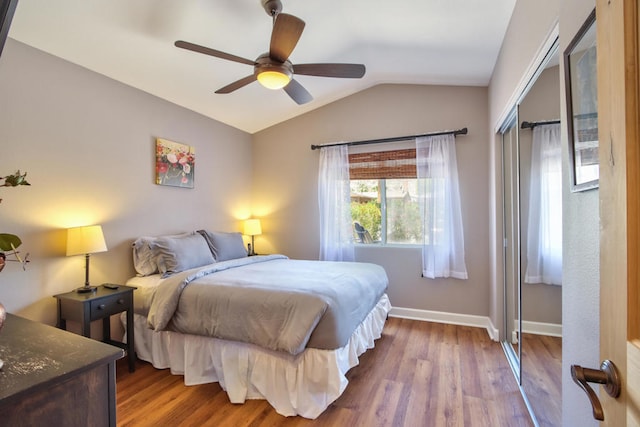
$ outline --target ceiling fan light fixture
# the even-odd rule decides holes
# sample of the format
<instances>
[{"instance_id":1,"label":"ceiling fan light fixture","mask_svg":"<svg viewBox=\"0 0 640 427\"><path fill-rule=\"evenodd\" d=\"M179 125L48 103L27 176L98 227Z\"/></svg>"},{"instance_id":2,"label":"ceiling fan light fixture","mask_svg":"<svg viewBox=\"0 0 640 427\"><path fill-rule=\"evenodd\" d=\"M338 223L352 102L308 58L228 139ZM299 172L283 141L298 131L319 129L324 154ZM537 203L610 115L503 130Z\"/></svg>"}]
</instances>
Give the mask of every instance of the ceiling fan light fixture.
<instances>
[{"instance_id":1,"label":"ceiling fan light fixture","mask_svg":"<svg viewBox=\"0 0 640 427\"><path fill-rule=\"evenodd\" d=\"M257 79L262 86L269 89L275 90L280 89L288 85L292 77L279 71L269 70L260 72L257 76Z\"/></svg>"},{"instance_id":2,"label":"ceiling fan light fixture","mask_svg":"<svg viewBox=\"0 0 640 427\"><path fill-rule=\"evenodd\" d=\"M326 77L357 78L364 77L366 67L362 64L332 63L298 64L295 68L289 59L290 55L298 42L305 26L305 22L293 15L281 13L282 5L280 0L261 0L264 9L273 19L273 26L268 52L262 54L254 61L214 49L179 40L174 43L176 47L247 65L253 65L253 74L244 77L215 91L216 94L228 94L258 80L263 87L274 90L283 89L290 98L299 105L310 102L314 98L297 80L293 79L294 74L299 75Z\"/></svg>"}]
</instances>

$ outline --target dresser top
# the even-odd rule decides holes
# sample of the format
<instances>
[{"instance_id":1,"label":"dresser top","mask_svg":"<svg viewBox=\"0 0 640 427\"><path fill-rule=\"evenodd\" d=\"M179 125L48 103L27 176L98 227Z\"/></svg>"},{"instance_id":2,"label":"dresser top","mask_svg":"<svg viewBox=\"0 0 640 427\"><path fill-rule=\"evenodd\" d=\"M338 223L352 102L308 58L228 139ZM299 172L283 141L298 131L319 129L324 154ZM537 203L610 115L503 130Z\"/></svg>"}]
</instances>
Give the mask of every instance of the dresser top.
<instances>
[{"instance_id":1,"label":"dresser top","mask_svg":"<svg viewBox=\"0 0 640 427\"><path fill-rule=\"evenodd\" d=\"M124 353L122 349L47 325L7 313L7 318L0 332L0 358L5 362L0 372L0 400L9 399L31 391L35 388L48 387L53 381L60 381L81 371L111 362L123 357Z\"/></svg>"}]
</instances>

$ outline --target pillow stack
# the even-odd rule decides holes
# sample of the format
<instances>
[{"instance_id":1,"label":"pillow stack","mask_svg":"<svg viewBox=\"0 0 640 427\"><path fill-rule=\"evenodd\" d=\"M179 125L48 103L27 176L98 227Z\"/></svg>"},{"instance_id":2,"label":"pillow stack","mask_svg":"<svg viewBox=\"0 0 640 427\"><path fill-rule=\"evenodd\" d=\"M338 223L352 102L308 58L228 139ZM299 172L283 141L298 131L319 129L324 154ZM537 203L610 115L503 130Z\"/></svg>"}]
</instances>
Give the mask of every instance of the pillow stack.
<instances>
[{"instance_id":1,"label":"pillow stack","mask_svg":"<svg viewBox=\"0 0 640 427\"><path fill-rule=\"evenodd\" d=\"M160 273L165 277L178 272L199 267L217 262L246 257L247 255L241 233L237 232L212 232L204 230L179 234L153 237L140 237L133 242L133 261L135 270L139 276L146 276Z\"/></svg>"}]
</instances>

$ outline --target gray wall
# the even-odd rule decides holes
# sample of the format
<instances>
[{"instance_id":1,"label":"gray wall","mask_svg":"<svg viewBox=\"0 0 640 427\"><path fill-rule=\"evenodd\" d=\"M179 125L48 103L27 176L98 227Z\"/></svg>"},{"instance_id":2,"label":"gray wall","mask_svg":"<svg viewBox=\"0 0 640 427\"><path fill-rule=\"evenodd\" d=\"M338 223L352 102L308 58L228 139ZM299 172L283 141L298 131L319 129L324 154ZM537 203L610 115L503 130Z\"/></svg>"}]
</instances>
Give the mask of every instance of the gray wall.
<instances>
[{"instance_id":1,"label":"gray wall","mask_svg":"<svg viewBox=\"0 0 640 427\"><path fill-rule=\"evenodd\" d=\"M245 133L70 63L9 39L0 58L0 172L3 176L19 169L27 172L31 187L0 188L0 232L19 234L23 240L22 250L30 252L32 261L25 272L15 263L10 263L0 275L0 300L10 312L47 323L54 324L56 311L54 294L72 290L84 283L84 256L65 257L66 227L97 223L103 226L108 252L93 255L91 259L91 280L95 283L124 281L133 275L130 244L137 236L162 234L200 228L239 230L239 220L250 216L250 194L251 136ZM194 190L155 185L155 137L160 137L195 146L196 154Z\"/></svg>"},{"instance_id":2,"label":"gray wall","mask_svg":"<svg viewBox=\"0 0 640 427\"><path fill-rule=\"evenodd\" d=\"M563 426L595 426L599 424L591 416L591 408L583 391L573 383L570 373L570 364L577 364L590 367L599 367L599 293L600 289L599 274L599 199L598 189L574 194L569 191L570 182L568 149L563 152L563 181L564 185L563 202L563 281L563 418ZM564 50L596 4L593 0L565 0L562 4L560 17L561 21L560 50ZM565 103L562 107L563 133L563 146L568 147ZM562 79L561 88L563 93L566 82ZM562 63L561 68L564 77L564 68Z\"/></svg>"},{"instance_id":3,"label":"gray wall","mask_svg":"<svg viewBox=\"0 0 640 427\"><path fill-rule=\"evenodd\" d=\"M253 211L259 216L264 216L264 234L255 242L260 250L283 252L293 258L317 259L319 251L319 231L317 185L319 151L310 150L311 144L389 137L468 127L470 134L458 137L456 145L460 180L466 255L469 280L443 279L432 280L421 278L420 248L384 247L357 247L356 260L377 262L385 267L390 279L389 297L394 307L488 316L489 296L488 172L488 145L487 88L478 87L417 86L413 85L383 85L374 87L255 134L253 141L254 169L253 192Z\"/></svg>"}]
</instances>

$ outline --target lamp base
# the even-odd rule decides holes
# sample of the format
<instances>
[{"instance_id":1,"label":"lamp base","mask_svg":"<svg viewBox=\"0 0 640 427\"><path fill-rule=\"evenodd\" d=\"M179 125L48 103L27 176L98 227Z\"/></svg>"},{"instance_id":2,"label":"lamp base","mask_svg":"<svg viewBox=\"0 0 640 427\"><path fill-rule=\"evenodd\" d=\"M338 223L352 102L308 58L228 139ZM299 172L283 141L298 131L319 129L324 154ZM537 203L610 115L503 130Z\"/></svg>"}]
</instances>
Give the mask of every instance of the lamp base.
<instances>
[{"instance_id":1,"label":"lamp base","mask_svg":"<svg viewBox=\"0 0 640 427\"><path fill-rule=\"evenodd\" d=\"M76 289L76 292L79 293L85 293L96 292L97 288L96 286L84 286Z\"/></svg>"}]
</instances>

